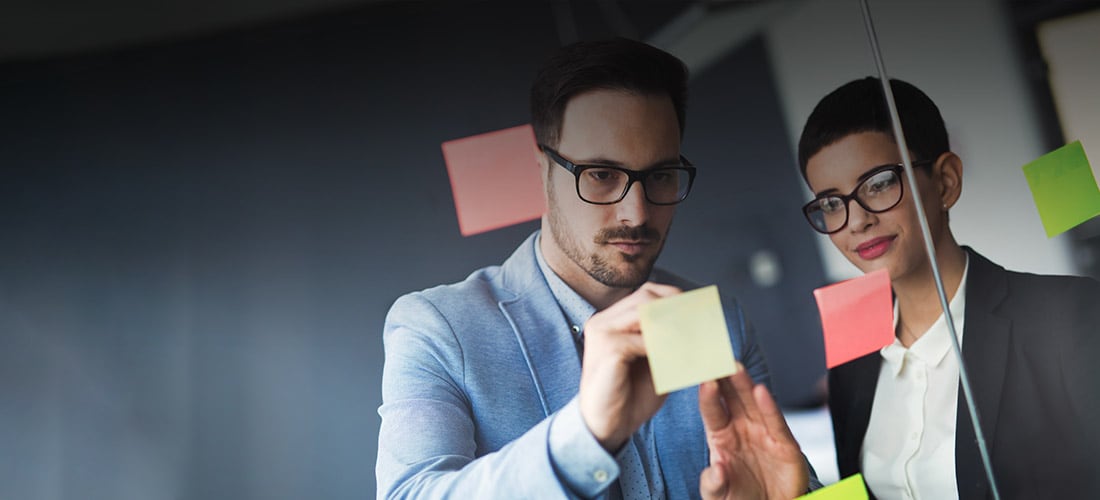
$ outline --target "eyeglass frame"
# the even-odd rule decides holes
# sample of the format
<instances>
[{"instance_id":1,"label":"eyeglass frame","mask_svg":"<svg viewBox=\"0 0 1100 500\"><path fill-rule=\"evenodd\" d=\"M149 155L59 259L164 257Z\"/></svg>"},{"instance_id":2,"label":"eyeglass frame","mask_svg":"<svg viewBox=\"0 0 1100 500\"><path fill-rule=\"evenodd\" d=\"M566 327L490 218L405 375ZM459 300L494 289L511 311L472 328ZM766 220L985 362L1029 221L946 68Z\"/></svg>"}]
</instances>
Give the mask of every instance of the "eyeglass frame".
<instances>
[{"instance_id":1,"label":"eyeglass frame","mask_svg":"<svg viewBox=\"0 0 1100 500\"><path fill-rule=\"evenodd\" d=\"M560 166L574 175L575 179L575 188L579 199L587 203L597 205L610 205L618 203L624 199L635 182L639 182L642 186L644 196L647 202L654 205L667 206L679 204L687 198L691 191L696 173L696 167L683 155L679 156L680 165L657 167L645 170L633 170L613 165L577 164L565 158L555 150L543 144L538 144L539 149ZM580 175L586 170L594 168L609 169L623 172L628 178L628 182L616 200L605 202L595 202L587 199L580 193ZM648 192L645 188L645 179L658 170L682 170L688 173L688 184L682 197L673 202L656 202L650 199Z\"/></svg>"},{"instance_id":2,"label":"eyeglass frame","mask_svg":"<svg viewBox=\"0 0 1100 500\"><path fill-rule=\"evenodd\" d=\"M850 193L846 195L833 194L819 195L802 206L803 214L812 228L819 233L829 235L842 231L848 224L850 217L850 202L854 200L863 209L869 213L877 214L886 212L894 208L901 203L905 196L904 175L904 165L900 163L879 165L870 169L861 176L858 183ZM900 194L897 200L887 208L876 210L870 208L856 195L866 182L882 171L893 171L898 178ZM841 199L844 205L845 215L844 222L837 229L830 231L823 231L816 226L811 217L811 208L822 199L833 197ZM913 168L933 164L935 160L921 160L912 162Z\"/></svg>"}]
</instances>

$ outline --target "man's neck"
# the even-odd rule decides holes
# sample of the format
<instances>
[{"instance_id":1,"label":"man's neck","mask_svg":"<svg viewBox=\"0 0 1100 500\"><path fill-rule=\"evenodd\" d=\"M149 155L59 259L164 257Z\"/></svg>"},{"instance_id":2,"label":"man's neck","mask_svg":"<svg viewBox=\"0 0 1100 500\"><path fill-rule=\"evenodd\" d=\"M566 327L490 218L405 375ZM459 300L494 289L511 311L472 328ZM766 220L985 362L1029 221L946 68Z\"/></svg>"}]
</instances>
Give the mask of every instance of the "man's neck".
<instances>
[{"instance_id":1,"label":"man's neck","mask_svg":"<svg viewBox=\"0 0 1100 500\"><path fill-rule=\"evenodd\" d=\"M634 289L607 286L595 279L578 264L562 251L548 235L548 231L543 231L539 239L540 250L546 263L553 272L567 285L590 304L598 311L606 308L632 293Z\"/></svg>"}]
</instances>

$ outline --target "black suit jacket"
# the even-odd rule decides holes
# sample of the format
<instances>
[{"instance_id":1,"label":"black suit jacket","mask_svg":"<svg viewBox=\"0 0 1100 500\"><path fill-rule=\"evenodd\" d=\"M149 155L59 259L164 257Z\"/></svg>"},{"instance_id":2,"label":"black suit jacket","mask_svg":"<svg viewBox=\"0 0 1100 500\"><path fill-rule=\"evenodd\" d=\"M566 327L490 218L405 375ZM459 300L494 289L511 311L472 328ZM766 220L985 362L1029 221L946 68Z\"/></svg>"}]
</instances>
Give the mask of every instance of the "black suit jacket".
<instances>
[{"instance_id":1,"label":"black suit jacket","mask_svg":"<svg viewBox=\"0 0 1100 500\"><path fill-rule=\"evenodd\" d=\"M1100 497L1100 283L1088 278L1011 273L968 248L969 263L962 351L1002 499L1073 498ZM829 400L841 478L861 471L860 452L867 428L882 359L877 351L829 370ZM963 392L960 386L956 427L956 473L960 499L991 498Z\"/></svg>"}]
</instances>

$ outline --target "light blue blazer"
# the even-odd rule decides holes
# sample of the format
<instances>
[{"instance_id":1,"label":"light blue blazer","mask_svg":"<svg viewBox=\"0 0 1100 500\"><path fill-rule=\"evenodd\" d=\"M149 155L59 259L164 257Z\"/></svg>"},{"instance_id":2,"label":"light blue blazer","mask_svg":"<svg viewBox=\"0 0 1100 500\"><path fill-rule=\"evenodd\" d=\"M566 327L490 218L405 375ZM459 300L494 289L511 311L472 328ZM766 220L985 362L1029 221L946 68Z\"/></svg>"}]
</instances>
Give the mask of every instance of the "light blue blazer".
<instances>
[{"instance_id":1,"label":"light blue blazer","mask_svg":"<svg viewBox=\"0 0 1100 500\"><path fill-rule=\"evenodd\" d=\"M535 256L536 231L503 265L480 269L461 282L407 294L394 302L384 326L385 359L377 471L378 498L575 498L574 492L563 482L550 457L547 432L558 411L577 399L581 363L565 318L539 268ZM660 411L640 431L647 439L634 439L625 446L653 448L624 450L654 458L643 472L624 469L619 479L626 490L648 490L650 498L698 498L698 477L710 460L697 404L697 389L693 387L672 393ZM737 303L727 294L723 303L734 353L758 383L769 383L765 359ZM656 269L650 279L688 289L696 286ZM649 491L645 485L662 484L664 491ZM660 473L659 483L643 476Z\"/></svg>"}]
</instances>

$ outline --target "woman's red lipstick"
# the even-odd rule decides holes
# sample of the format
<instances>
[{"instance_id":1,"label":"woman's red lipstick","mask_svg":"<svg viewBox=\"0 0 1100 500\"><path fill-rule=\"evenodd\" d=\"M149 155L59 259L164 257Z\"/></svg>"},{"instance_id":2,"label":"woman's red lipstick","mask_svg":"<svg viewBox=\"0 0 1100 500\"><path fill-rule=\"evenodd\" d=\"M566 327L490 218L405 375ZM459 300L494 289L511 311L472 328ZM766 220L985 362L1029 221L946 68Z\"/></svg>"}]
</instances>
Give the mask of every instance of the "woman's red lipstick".
<instances>
[{"instance_id":1,"label":"woman's red lipstick","mask_svg":"<svg viewBox=\"0 0 1100 500\"><path fill-rule=\"evenodd\" d=\"M860 257L866 260L871 260L879 257L886 253L890 248L895 236L880 237L869 240L857 246L856 251Z\"/></svg>"}]
</instances>

